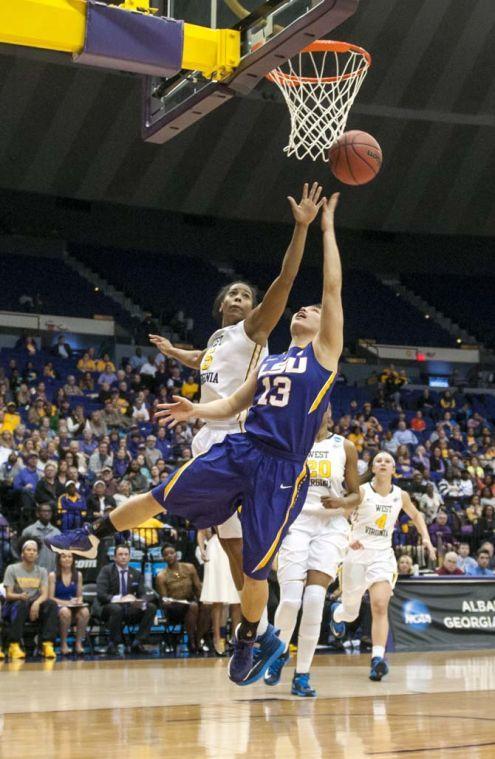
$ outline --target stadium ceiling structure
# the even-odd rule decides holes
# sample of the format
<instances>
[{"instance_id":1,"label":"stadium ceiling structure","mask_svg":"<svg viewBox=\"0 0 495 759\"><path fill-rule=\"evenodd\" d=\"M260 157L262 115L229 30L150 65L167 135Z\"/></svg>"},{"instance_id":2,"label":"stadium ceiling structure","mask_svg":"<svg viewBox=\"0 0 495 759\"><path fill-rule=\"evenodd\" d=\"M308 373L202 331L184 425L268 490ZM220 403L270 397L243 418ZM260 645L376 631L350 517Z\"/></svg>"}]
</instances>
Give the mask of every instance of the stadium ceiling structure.
<instances>
[{"instance_id":1,"label":"stadium ceiling structure","mask_svg":"<svg viewBox=\"0 0 495 759\"><path fill-rule=\"evenodd\" d=\"M267 82L244 98L235 98L166 145L143 143L140 136L141 76L71 66L44 51L32 50L27 57L9 44L0 46L0 188L18 191L170 210L183 213L277 222L290 220L285 196L294 193L305 179L322 180L329 191L337 187L325 164L287 159L282 152L289 129L287 111L274 88ZM377 180L361 188L344 189L345 201L339 210L339 223L354 229L495 236L495 78L495 4L488 0L361 0L358 12L331 34L336 38L362 45L373 54L373 66L351 111L347 128L367 130L378 139L384 151L384 166Z\"/></svg>"}]
</instances>

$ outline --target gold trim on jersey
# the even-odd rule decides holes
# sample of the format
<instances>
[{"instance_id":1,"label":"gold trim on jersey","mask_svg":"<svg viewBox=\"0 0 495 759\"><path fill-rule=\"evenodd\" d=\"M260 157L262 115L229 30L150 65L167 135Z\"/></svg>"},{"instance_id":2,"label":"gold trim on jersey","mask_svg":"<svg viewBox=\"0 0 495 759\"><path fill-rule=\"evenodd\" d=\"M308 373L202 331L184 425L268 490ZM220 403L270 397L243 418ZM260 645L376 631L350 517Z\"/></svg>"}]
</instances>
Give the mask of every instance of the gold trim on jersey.
<instances>
[{"instance_id":1,"label":"gold trim on jersey","mask_svg":"<svg viewBox=\"0 0 495 759\"><path fill-rule=\"evenodd\" d=\"M254 347L245 377L244 382L247 380L252 369L257 366L262 351L264 346L260 344L255 343ZM242 417L243 411L237 416L237 421L239 425L241 433L245 432L244 425L245 418Z\"/></svg>"},{"instance_id":2,"label":"gold trim on jersey","mask_svg":"<svg viewBox=\"0 0 495 759\"><path fill-rule=\"evenodd\" d=\"M198 458L204 454L200 454L197 456L192 458L187 462L180 467L167 485L164 490L164 501L167 496L176 483L179 478L188 467Z\"/></svg>"},{"instance_id":3,"label":"gold trim on jersey","mask_svg":"<svg viewBox=\"0 0 495 759\"><path fill-rule=\"evenodd\" d=\"M281 535L286 525L293 507L297 498L299 491L301 485L307 475L306 463L303 469L298 476L295 482L290 502L282 524L278 531L276 536L268 551L253 571L257 571L265 567L270 560L273 554L276 550L281 537Z\"/></svg>"},{"instance_id":4,"label":"gold trim on jersey","mask_svg":"<svg viewBox=\"0 0 495 759\"><path fill-rule=\"evenodd\" d=\"M309 414L316 410L320 404L323 398L335 380L338 372L332 372L330 376L325 383L321 389L318 393L309 410L308 414Z\"/></svg>"}]
</instances>

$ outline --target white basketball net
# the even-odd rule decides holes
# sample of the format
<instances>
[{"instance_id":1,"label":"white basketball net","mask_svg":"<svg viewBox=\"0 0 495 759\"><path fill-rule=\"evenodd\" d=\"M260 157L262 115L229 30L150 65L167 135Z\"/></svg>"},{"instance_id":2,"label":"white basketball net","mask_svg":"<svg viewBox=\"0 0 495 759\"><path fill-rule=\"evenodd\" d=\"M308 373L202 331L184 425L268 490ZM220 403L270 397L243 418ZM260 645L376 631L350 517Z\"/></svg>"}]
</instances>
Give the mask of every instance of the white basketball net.
<instances>
[{"instance_id":1,"label":"white basketball net","mask_svg":"<svg viewBox=\"0 0 495 759\"><path fill-rule=\"evenodd\" d=\"M307 50L302 51L294 58L285 62L268 75L269 80L277 84L283 95L289 109L291 124L289 143L283 150L287 155L302 159L306 157L316 160L321 157L324 161L328 161L328 149L344 131L349 112L368 70L370 62L365 53L358 48L341 51L328 50L323 52Z\"/></svg>"}]
</instances>

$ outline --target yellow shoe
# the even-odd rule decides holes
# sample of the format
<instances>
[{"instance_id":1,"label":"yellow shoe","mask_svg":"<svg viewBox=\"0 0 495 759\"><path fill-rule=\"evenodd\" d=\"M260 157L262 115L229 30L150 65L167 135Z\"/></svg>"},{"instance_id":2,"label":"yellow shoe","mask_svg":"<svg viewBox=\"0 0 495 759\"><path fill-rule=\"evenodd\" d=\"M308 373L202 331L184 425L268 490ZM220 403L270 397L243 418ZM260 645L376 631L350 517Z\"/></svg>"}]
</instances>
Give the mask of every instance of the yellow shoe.
<instances>
[{"instance_id":1,"label":"yellow shoe","mask_svg":"<svg viewBox=\"0 0 495 759\"><path fill-rule=\"evenodd\" d=\"M5 655L2 648L0 648L0 661L3 661L5 659Z\"/></svg>"},{"instance_id":2,"label":"yellow shoe","mask_svg":"<svg viewBox=\"0 0 495 759\"><path fill-rule=\"evenodd\" d=\"M26 655L18 643L10 643L8 650L8 656L11 661L13 661L26 658Z\"/></svg>"},{"instance_id":3,"label":"yellow shoe","mask_svg":"<svg viewBox=\"0 0 495 759\"><path fill-rule=\"evenodd\" d=\"M52 642L44 642L42 645L42 657L48 659L56 659L56 654Z\"/></svg>"}]
</instances>

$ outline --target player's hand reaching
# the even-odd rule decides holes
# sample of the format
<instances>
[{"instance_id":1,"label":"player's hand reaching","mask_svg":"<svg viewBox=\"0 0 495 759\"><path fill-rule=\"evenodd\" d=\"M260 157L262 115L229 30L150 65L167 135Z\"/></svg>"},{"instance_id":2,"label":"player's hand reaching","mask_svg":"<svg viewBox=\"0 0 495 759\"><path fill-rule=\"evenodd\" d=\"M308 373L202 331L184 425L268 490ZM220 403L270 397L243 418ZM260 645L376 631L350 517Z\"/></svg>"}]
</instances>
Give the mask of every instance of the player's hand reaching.
<instances>
[{"instance_id":1,"label":"player's hand reaching","mask_svg":"<svg viewBox=\"0 0 495 759\"><path fill-rule=\"evenodd\" d=\"M345 503L342 498L337 497L333 496L321 496L321 502L324 508L331 510L336 510L344 507Z\"/></svg>"},{"instance_id":2,"label":"player's hand reaching","mask_svg":"<svg viewBox=\"0 0 495 759\"><path fill-rule=\"evenodd\" d=\"M154 416L154 420L163 419L166 426L173 428L179 423L185 421L194 415L195 411L195 407L193 403L187 399L180 396L173 395L174 403L166 403L158 404L157 407L159 410Z\"/></svg>"},{"instance_id":3,"label":"player's hand reaching","mask_svg":"<svg viewBox=\"0 0 495 759\"><path fill-rule=\"evenodd\" d=\"M172 343L166 338L159 335L149 334L149 340L163 355L168 356L173 349Z\"/></svg>"},{"instance_id":4,"label":"player's hand reaching","mask_svg":"<svg viewBox=\"0 0 495 759\"><path fill-rule=\"evenodd\" d=\"M427 549L429 558L430 560L435 561L436 559L436 550L431 541L427 541L423 540L423 546Z\"/></svg>"},{"instance_id":5,"label":"player's hand reaching","mask_svg":"<svg viewBox=\"0 0 495 759\"><path fill-rule=\"evenodd\" d=\"M325 202L325 198L320 199L322 187L315 181L309 190L308 182L304 184L302 197L298 205L293 197L289 196L288 199L296 224L304 226L309 226L315 218L319 210Z\"/></svg>"},{"instance_id":6,"label":"player's hand reaching","mask_svg":"<svg viewBox=\"0 0 495 759\"><path fill-rule=\"evenodd\" d=\"M321 227L323 232L330 231L333 229L334 223L334 216L335 210L338 204L340 193L336 192L338 193L333 193L328 201L324 200L322 208Z\"/></svg>"}]
</instances>

